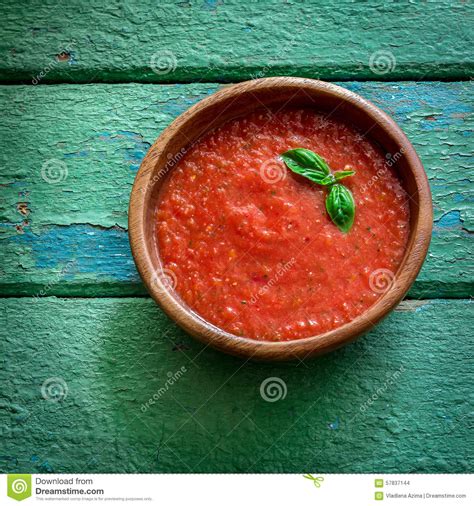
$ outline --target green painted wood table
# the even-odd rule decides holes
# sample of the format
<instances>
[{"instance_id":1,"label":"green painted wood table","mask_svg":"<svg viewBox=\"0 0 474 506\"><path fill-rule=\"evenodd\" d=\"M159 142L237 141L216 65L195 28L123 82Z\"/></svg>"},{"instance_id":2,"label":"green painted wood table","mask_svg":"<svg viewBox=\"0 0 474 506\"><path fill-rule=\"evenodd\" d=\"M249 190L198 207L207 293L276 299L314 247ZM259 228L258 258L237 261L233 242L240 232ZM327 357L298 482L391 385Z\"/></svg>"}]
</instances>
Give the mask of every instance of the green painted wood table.
<instances>
[{"instance_id":1,"label":"green painted wood table","mask_svg":"<svg viewBox=\"0 0 474 506\"><path fill-rule=\"evenodd\" d=\"M120 1L30 1L23 3L5 0L0 7L1 196L0 331L1 335L0 468L2 472L412 472L472 472L473 438L473 310L469 299L473 291L473 212L472 173L473 127L473 6L468 2L383 2L217 1L140 2ZM433 193L435 222L429 256L406 300L377 328L354 343L319 359L283 364L259 364L226 356L203 347L174 325L148 297L133 265L127 237L127 205L134 176L146 151L166 125L189 106L231 82L275 75L296 75L331 80L369 99L394 117L410 138L425 164ZM268 378L278 378L282 389L278 402L266 402L260 387Z\"/></svg>"}]
</instances>

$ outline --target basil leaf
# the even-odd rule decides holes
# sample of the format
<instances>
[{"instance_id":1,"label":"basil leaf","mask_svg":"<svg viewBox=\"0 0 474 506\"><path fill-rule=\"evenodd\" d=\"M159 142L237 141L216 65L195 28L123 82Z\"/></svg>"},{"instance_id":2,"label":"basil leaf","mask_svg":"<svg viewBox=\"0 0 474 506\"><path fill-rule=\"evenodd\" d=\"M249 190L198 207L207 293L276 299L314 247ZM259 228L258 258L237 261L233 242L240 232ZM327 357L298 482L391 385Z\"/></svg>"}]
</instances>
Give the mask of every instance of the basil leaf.
<instances>
[{"instance_id":1,"label":"basil leaf","mask_svg":"<svg viewBox=\"0 0 474 506\"><path fill-rule=\"evenodd\" d=\"M308 169L304 168L292 160L287 158L282 155L281 157L284 162L289 169L298 174L305 177L318 184L321 184L321 182L326 176L326 174L320 171L312 169Z\"/></svg>"},{"instance_id":2,"label":"basil leaf","mask_svg":"<svg viewBox=\"0 0 474 506\"><path fill-rule=\"evenodd\" d=\"M350 170L346 170L348 171L338 171L334 173L335 180L338 181L346 177L354 175L357 172Z\"/></svg>"},{"instance_id":3,"label":"basil leaf","mask_svg":"<svg viewBox=\"0 0 474 506\"><path fill-rule=\"evenodd\" d=\"M296 148L287 151L280 156L288 168L294 172L307 178L320 185L328 187L329 193L326 199L326 209L333 222L342 232L347 233L353 225L355 216L355 202L352 193L344 185L337 183L344 178L354 175L356 171L350 170L344 170L333 173L324 159L319 155L307 149L301 148ZM352 168L351 165L346 165L346 169Z\"/></svg>"},{"instance_id":4,"label":"basil leaf","mask_svg":"<svg viewBox=\"0 0 474 506\"><path fill-rule=\"evenodd\" d=\"M350 230L353 224L355 216L355 202L352 194L350 190L341 184L334 184L331 188L330 192L326 199L326 208L329 215L334 224L343 232L346 233Z\"/></svg>"},{"instance_id":5,"label":"basil leaf","mask_svg":"<svg viewBox=\"0 0 474 506\"><path fill-rule=\"evenodd\" d=\"M330 173L321 180L319 184L323 185L324 186L329 186L337 182L334 174Z\"/></svg>"},{"instance_id":6,"label":"basil leaf","mask_svg":"<svg viewBox=\"0 0 474 506\"><path fill-rule=\"evenodd\" d=\"M310 150L302 148L297 148L285 152L281 156L285 163L289 161L293 166L297 165L302 169L318 171L327 176L330 172L330 168L324 159L319 155ZM288 167L292 170L295 170L291 167Z\"/></svg>"}]
</instances>

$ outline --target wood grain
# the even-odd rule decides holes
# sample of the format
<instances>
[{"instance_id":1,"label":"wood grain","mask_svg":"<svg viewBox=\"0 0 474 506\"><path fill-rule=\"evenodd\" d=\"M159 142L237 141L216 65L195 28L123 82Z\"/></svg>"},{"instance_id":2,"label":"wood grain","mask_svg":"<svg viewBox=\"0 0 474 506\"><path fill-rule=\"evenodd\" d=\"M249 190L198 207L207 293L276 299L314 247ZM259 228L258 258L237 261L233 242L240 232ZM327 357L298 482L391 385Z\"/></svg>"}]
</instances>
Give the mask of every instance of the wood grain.
<instances>
[{"instance_id":1,"label":"wood grain","mask_svg":"<svg viewBox=\"0 0 474 506\"><path fill-rule=\"evenodd\" d=\"M132 295L145 293L131 259L127 234L127 206L132 183L140 162L153 141L172 120L191 105L220 87L214 84L160 86L131 84L127 85L51 86L0 86L0 103L4 112L0 133L2 144L0 155L2 198L0 202L1 237L0 288L4 295L48 295L89 296ZM407 134L420 155L428 174L433 194L435 221L434 233L428 258L410 294L414 297L460 297L472 294L472 267L473 195L469 185L468 169L472 164L472 140L474 87L472 83L356 83L343 85L370 100L394 117ZM57 160L66 167L68 177L56 184L50 184L42 178L42 167L51 160Z\"/></svg>"},{"instance_id":2,"label":"wood grain","mask_svg":"<svg viewBox=\"0 0 474 506\"><path fill-rule=\"evenodd\" d=\"M472 302L465 300L406 301L374 331L350 345L327 356L302 363L270 364L246 362L205 349L170 322L150 299L41 299L0 299L0 328L10 329L2 342L0 425L2 436L0 472L153 472L306 472L310 469L322 472L470 472L474 450L470 432L474 383L472 331L473 321ZM260 396L261 382L270 377L278 377L286 384L287 397L271 404ZM42 383L49 378L61 378L67 383L68 395L60 402L45 401L41 393ZM167 380L184 366L187 371L163 393ZM155 404L145 404L156 393ZM372 405L367 401L375 395Z\"/></svg>"},{"instance_id":3,"label":"wood grain","mask_svg":"<svg viewBox=\"0 0 474 506\"><path fill-rule=\"evenodd\" d=\"M35 1L20 4L13 0L6 0L1 3L2 43L0 49L0 79L4 81L89 83L94 81L149 82L231 81L279 75L294 75L327 79L411 79L466 78L473 74L472 33L474 10L472 3L441 0L434 2L387 2L375 0L355 4L350 0L303 3L298 1L269 0L265 2L225 2L210 0L199 2L130 2L96 0L89 2L71 0L67 9L55 0ZM370 67L371 57L381 64L375 73Z\"/></svg>"}]
</instances>

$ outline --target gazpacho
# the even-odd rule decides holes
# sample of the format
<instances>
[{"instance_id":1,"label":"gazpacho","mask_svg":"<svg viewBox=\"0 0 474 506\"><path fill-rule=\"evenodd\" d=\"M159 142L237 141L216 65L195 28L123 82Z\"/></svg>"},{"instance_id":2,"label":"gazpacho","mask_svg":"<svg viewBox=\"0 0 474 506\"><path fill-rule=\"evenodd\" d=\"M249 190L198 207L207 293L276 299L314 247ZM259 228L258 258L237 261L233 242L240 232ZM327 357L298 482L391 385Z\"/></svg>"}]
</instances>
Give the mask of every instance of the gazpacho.
<instances>
[{"instance_id":1,"label":"gazpacho","mask_svg":"<svg viewBox=\"0 0 474 506\"><path fill-rule=\"evenodd\" d=\"M232 334L258 340L287 341L321 334L349 322L372 306L388 287L403 258L409 234L409 198L394 170L395 161L402 154L386 154L363 133L343 121L308 108L260 111L235 119L208 133L191 146L170 174L162 189L156 213L156 239L165 272L171 273L177 293L190 308L210 323Z\"/></svg>"}]
</instances>

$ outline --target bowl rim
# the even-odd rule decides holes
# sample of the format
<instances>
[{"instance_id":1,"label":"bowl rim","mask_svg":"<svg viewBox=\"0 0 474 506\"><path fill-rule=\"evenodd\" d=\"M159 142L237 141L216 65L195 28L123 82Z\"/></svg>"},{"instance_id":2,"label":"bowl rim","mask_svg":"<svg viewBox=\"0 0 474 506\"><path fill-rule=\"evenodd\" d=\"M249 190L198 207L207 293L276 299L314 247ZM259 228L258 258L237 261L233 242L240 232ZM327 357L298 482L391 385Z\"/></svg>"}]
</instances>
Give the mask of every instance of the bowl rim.
<instances>
[{"instance_id":1,"label":"bowl rim","mask_svg":"<svg viewBox=\"0 0 474 506\"><path fill-rule=\"evenodd\" d=\"M148 291L164 312L186 331L205 344L230 354L257 360L281 360L302 359L331 351L351 341L372 328L393 309L405 296L421 268L427 253L431 238L433 216L431 194L428 179L418 155L409 140L393 119L369 101L346 89L331 83L306 78L288 77L273 77L248 81L225 87L195 104L176 118L161 134L151 147L142 162L134 182L129 203L129 238L133 257L139 273ZM418 204L418 215L402 261L388 290L367 310L348 323L324 333L304 338L281 342L261 341L233 335L211 324L179 300L177 294L156 273L147 244L145 230L148 198L153 186L152 181L159 156L170 141L188 121L198 116L207 108L242 94L283 85L327 95L341 99L341 103L348 102L370 117L390 137L398 144L415 179Z\"/></svg>"}]
</instances>

